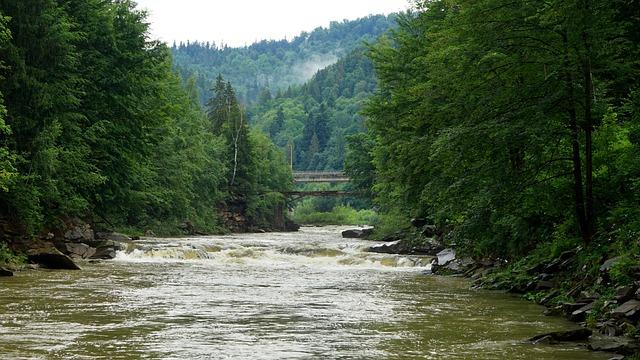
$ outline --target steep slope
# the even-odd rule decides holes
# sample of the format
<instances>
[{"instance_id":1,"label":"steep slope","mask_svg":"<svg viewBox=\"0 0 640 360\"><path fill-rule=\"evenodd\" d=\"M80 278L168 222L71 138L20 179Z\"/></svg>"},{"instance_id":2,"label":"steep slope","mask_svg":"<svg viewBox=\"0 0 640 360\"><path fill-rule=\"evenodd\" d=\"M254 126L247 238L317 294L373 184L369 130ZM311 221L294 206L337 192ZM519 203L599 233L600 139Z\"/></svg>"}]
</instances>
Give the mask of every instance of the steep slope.
<instances>
[{"instance_id":1,"label":"steep slope","mask_svg":"<svg viewBox=\"0 0 640 360\"><path fill-rule=\"evenodd\" d=\"M238 96L244 104L254 103L262 97L268 98L272 94L287 90L288 87L302 84L309 79L319 70L332 64L364 43L374 40L395 25L395 15L375 15L352 21L334 22L327 28L318 28L309 33L304 32L292 40L264 41L240 48L233 48L213 43L186 43L175 44L172 48L176 68L183 78L194 77L201 96L201 101L204 105L211 96L211 87L218 74L229 80L237 91Z\"/></svg>"},{"instance_id":2,"label":"steep slope","mask_svg":"<svg viewBox=\"0 0 640 360\"><path fill-rule=\"evenodd\" d=\"M265 98L251 110L253 124L271 137L274 142L290 154L293 146L293 167L298 170L338 170L343 168L346 140L348 136L364 130L363 122L359 112L364 101L373 93L377 86L377 82L372 63L366 55L366 49L359 48L332 65L318 72L305 84L278 94L273 99Z\"/></svg>"}]
</instances>

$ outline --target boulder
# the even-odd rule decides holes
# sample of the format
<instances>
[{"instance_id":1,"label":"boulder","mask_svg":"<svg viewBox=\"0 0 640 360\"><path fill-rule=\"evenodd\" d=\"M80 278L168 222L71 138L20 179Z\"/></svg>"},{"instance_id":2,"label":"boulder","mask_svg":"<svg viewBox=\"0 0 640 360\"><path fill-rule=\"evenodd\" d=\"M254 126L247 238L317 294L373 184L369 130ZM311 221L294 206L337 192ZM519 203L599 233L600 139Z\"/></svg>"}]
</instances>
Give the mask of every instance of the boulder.
<instances>
[{"instance_id":1,"label":"boulder","mask_svg":"<svg viewBox=\"0 0 640 360\"><path fill-rule=\"evenodd\" d=\"M110 240L120 242L128 242L133 240L129 235L123 234L115 232L100 232L96 234L96 238L102 240Z\"/></svg>"},{"instance_id":2,"label":"boulder","mask_svg":"<svg viewBox=\"0 0 640 360\"><path fill-rule=\"evenodd\" d=\"M52 269L71 270L80 270L80 266L76 265L70 257L62 253L52 245L50 246L46 246L29 249L27 252L27 257L29 261L36 263L46 268Z\"/></svg>"},{"instance_id":3,"label":"boulder","mask_svg":"<svg viewBox=\"0 0 640 360\"><path fill-rule=\"evenodd\" d=\"M613 266L621 260L621 257L615 257L607 260L599 267L601 268L599 268L601 272L606 272L610 270Z\"/></svg>"},{"instance_id":4,"label":"boulder","mask_svg":"<svg viewBox=\"0 0 640 360\"><path fill-rule=\"evenodd\" d=\"M545 296L545 297L540 300L540 304L542 305L546 305L553 299L559 295L560 295L560 291L558 290L554 290L550 292Z\"/></svg>"},{"instance_id":5,"label":"boulder","mask_svg":"<svg viewBox=\"0 0 640 360\"><path fill-rule=\"evenodd\" d=\"M97 244L95 253L89 258L94 259L107 260L116 258L117 251L124 250L125 248L121 243L111 240L105 240L98 244Z\"/></svg>"},{"instance_id":6,"label":"boulder","mask_svg":"<svg viewBox=\"0 0 640 360\"><path fill-rule=\"evenodd\" d=\"M626 355L630 355L638 350L638 344L631 339L624 337L596 336L590 337L588 348L591 350L596 351L613 352Z\"/></svg>"},{"instance_id":7,"label":"boulder","mask_svg":"<svg viewBox=\"0 0 640 360\"><path fill-rule=\"evenodd\" d=\"M454 249L448 248L442 250L436 254L437 259L437 263L443 265L455 259L456 257L456 252Z\"/></svg>"},{"instance_id":8,"label":"boulder","mask_svg":"<svg viewBox=\"0 0 640 360\"><path fill-rule=\"evenodd\" d=\"M608 320L608 321L596 324L599 331L599 333L608 336L617 336L621 335L625 332L623 331L622 327L618 326L614 320Z\"/></svg>"},{"instance_id":9,"label":"boulder","mask_svg":"<svg viewBox=\"0 0 640 360\"><path fill-rule=\"evenodd\" d=\"M569 320L576 322L584 321L586 317L596 305L596 302L594 301L572 312L569 316Z\"/></svg>"},{"instance_id":10,"label":"boulder","mask_svg":"<svg viewBox=\"0 0 640 360\"><path fill-rule=\"evenodd\" d=\"M535 290L538 291L548 290L553 288L554 287L554 283L551 281L545 280L540 281L536 282L535 286Z\"/></svg>"},{"instance_id":11,"label":"boulder","mask_svg":"<svg viewBox=\"0 0 640 360\"><path fill-rule=\"evenodd\" d=\"M629 285L627 286L621 286L617 288L616 289L616 299L619 303L625 302L633 298L635 295L637 288L634 286Z\"/></svg>"},{"instance_id":12,"label":"boulder","mask_svg":"<svg viewBox=\"0 0 640 360\"><path fill-rule=\"evenodd\" d=\"M624 303L612 311L611 315L615 318L624 318L622 317L632 318L639 314L640 314L640 300L633 299Z\"/></svg>"},{"instance_id":13,"label":"boulder","mask_svg":"<svg viewBox=\"0 0 640 360\"><path fill-rule=\"evenodd\" d=\"M64 243L62 249L59 248L61 251L73 258L87 259L94 255L96 251L96 249L89 246L83 243Z\"/></svg>"},{"instance_id":14,"label":"boulder","mask_svg":"<svg viewBox=\"0 0 640 360\"><path fill-rule=\"evenodd\" d=\"M417 227L415 228L420 228L425 226L428 225L428 220L424 218L412 218L410 222L412 226Z\"/></svg>"},{"instance_id":15,"label":"boulder","mask_svg":"<svg viewBox=\"0 0 640 360\"><path fill-rule=\"evenodd\" d=\"M577 302L571 303L567 302L561 304L563 313L567 315L568 316L570 316L573 312L578 310L589 304L585 302Z\"/></svg>"},{"instance_id":16,"label":"boulder","mask_svg":"<svg viewBox=\"0 0 640 360\"><path fill-rule=\"evenodd\" d=\"M421 232L422 236L432 238L437 236L437 229L435 225L427 225L425 226L424 226L422 231Z\"/></svg>"},{"instance_id":17,"label":"boulder","mask_svg":"<svg viewBox=\"0 0 640 360\"><path fill-rule=\"evenodd\" d=\"M549 338L549 340L556 342L579 341L587 341L592 334L592 330L584 328L574 330L553 332L543 334L535 336L528 340L534 343L545 338Z\"/></svg>"},{"instance_id":18,"label":"boulder","mask_svg":"<svg viewBox=\"0 0 640 360\"><path fill-rule=\"evenodd\" d=\"M373 228L364 228L362 229L354 229L346 230L342 232L342 237L345 238L357 238L359 239L364 238L373 234Z\"/></svg>"},{"instance_id":19,"label":"boulder","mask_svg":"<svg viewBox=\"0 0 640 360\"><path fill-rule=\"evenodd\" d=\"M90 241L94 240L94 233L89 224L84 223L78 220L74 220L70 225L69 224L67 229L64 233L64 239L71 242L79 242Z\"/></svg>"},{"instance_id":20,"label":"boulder","mask_svg":"<svg viewBox=\"0 0 640 360\"><path fill-rule=\"evenodd\" d=\"M0 267L0 277L10 277L14 275L12 271L7 269L3 267Z\"/></svg>"}]
</instances>

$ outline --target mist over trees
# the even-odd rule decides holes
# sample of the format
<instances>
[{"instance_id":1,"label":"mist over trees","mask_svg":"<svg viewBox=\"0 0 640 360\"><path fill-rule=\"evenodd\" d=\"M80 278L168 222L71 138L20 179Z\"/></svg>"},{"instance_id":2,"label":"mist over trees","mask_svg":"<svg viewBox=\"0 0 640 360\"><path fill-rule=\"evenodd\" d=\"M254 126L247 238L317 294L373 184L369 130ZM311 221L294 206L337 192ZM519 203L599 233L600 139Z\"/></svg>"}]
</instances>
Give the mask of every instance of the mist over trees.
<instances>
[{"instance_id":1,"label":"mist over trees","mask_svg":"<svg viewBox=\"0 0 640 360\"><path fill-rule=\"evenodd\" d=\"M308 33L304 32L290 40L270 41L263 41L239 48L233 48L211 42L186 42L173 44L171 49L174 55L176 68L181 75L186 78L194 76L201 95L201 101L204 105L211 96L211 87L219 73L232 84L241 102L252 106L267 89L273 95L285 91L289 88L306 82L318 71L334 63L366 42L373 42L380 35L394 26L394 16L373 15L353 21L332 22L328 28L318 28Z\"/></svg>"}]
</instances>

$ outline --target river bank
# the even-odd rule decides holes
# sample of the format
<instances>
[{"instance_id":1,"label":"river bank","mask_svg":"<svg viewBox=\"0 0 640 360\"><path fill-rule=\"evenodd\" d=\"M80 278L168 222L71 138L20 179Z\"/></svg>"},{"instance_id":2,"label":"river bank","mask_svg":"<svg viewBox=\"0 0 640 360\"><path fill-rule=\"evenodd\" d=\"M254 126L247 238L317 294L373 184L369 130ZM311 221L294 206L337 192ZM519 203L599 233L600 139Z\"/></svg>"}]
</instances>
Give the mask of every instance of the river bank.
<instances>
[{"instance_id":1,"label":"river bank","mask_svg":"<svg viewBox=\"0 0 640 360\"><path fill-rule=\"evenodd\" d=\"M455 248L446 247L442 240L443 234L423 220L413 219L413 229L378 238L384 243L372 246L369 250L376 253L423 254L435 256L431 271L434 275L463 277L471 279L473 287L492 290L500 290L519 295L523 298L546 307L545 315L563 317L580 325L586 330L572 334L545 334L531 338L532 343L559 343L569 341L578 342L593 350L610 352L634 359L638 357L640 349L640 269L629 269L624 257L607 257L603 249L578 246L561 252L556 249L541 247L522 258L510 261L493 258L479 259L464 255L464 250L457 254Z\"/></svg>"}]
</instances>

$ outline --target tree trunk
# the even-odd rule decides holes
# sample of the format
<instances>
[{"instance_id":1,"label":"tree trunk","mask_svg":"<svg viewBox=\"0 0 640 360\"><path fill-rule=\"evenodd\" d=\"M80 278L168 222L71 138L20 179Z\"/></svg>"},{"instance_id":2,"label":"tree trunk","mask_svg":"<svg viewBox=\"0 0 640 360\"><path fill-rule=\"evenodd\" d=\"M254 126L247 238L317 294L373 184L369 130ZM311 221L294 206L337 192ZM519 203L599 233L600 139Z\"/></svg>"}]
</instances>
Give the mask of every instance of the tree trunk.
<instances>
[{"instance_id":1,"label":"tree trunk","mask_svg":"<svg viewBox=\"0 0 640 360\"><path fill-rule=\"evenodd\" d=\"M588 34L586 29L590 7L590 1L585 0L584 10L586 15L583 18L585 28L582 33L585 54L583 67L584 89L584 124L583 129L585 133L585 150L586 192L586 218L588 229L588 241L590 241L596 230L593 191L593 154L592 145L593 123L592 109L593 99L593 84L592 73L591 54L592 50Z\"/></svg>"},{"instance_id":2,"label":"tree trunk","mask_svg":"<svg viewBox=\"0 0 640 360\"><path fill-rule=\"evenodd\" d=\"M590 239L584 201L582 174L582 169L579 138L579 130L577 122L577 116L574 98L574 86L570 68L568 41L566 32L562 34L565 55L564 60L565 81L568 100L567 101L567 107L569 118L569 125L572 147L572 161L573 167L574 189L575 209L580 233L584 242L588 242Z\"/></svg>"}]
</instances>

